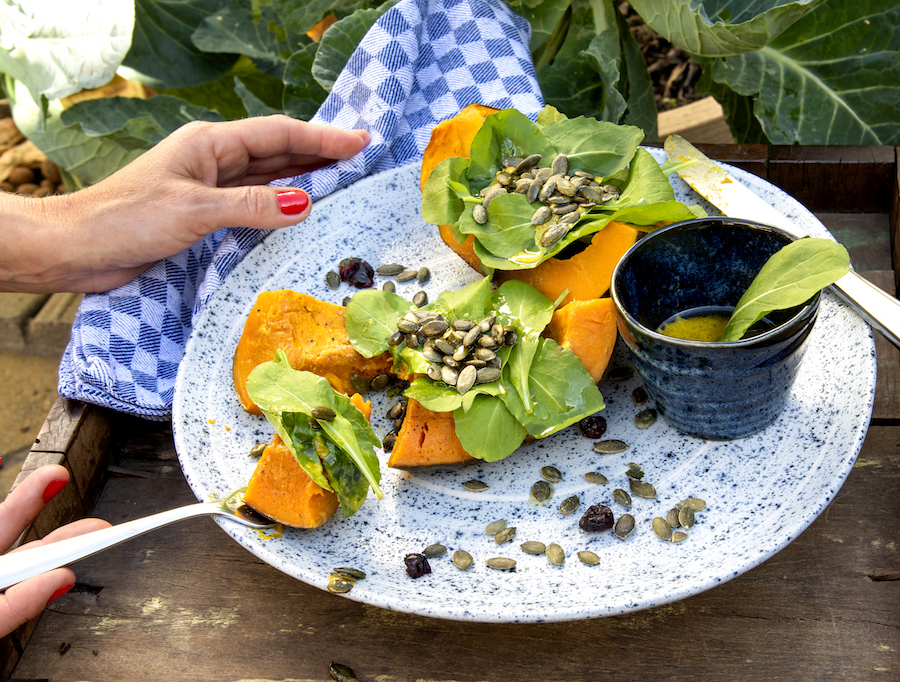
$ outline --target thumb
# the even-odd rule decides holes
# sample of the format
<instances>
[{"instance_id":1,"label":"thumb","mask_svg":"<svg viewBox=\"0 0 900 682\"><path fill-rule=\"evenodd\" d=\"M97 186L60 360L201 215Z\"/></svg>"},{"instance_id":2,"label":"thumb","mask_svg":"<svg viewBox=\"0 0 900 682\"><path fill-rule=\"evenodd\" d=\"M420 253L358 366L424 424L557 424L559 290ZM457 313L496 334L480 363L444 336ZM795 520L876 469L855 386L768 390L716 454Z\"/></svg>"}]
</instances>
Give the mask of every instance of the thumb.
<instances>
[{"instance_id":1,"label":"thumb","mask_svg":"<svg viewBox=\"0 0 900 682\"><path fill-rule=\"evenodd\" d=\"M304 221L311 211L312 202L308 194L303 190L294 188L283 188L257 185L215 189L215 218L211 221L219 227L237 226L268 230L286 227Z\"/></svg>"}]
</instances>

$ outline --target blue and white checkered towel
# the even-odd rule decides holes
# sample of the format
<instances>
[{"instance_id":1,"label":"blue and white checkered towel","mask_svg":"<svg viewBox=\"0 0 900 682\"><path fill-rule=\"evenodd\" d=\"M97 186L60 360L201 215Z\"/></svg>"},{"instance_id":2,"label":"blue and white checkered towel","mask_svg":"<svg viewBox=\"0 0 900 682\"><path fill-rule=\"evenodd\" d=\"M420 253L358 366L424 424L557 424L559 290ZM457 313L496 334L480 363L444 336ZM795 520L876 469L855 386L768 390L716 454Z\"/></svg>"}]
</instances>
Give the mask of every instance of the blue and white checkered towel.
<instances>
[{"instance_id":1,"label":"blue and white checkered towel","mask_svg":"<svg viewBox=\"0 0 900 682\"><path fill-rule=\"evenodd\" d=\"M313 121L346 129L367 128L373 141L361 154L304 175L272 184L302 187L315 201L366 176L421 158L433 127L473 102L500 108L515 107L534 117L543 104L529 50L530 25L499 0L402 0L381 17L358 46ZM257 230L234 228L213 233L190 249L156 264L130 283L112 291L85 296L75 319L71 340L60 365L59 394L152 419L167 419L171 413L176 374L194 319L233 267L266 234Z\"/></svg>"}]
</instances>

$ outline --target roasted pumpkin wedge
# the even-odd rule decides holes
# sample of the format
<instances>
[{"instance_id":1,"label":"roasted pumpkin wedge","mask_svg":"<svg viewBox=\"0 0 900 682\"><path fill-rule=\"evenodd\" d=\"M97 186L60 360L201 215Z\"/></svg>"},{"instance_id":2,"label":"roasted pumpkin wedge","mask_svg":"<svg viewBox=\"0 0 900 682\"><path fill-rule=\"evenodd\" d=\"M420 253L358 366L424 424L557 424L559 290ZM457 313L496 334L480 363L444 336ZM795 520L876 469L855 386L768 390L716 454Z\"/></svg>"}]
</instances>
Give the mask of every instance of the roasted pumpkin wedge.
<instances>
[{"instance_id":1,"label":"roasted pumpkin wedge","mask_svg":"<svg viewBox=\"0 0 900 682\"><path fill-rule=\"evenodd\" d=\"M389 467L403 469L426 467L456 466L475 460L463 448L455 432L453 412L440 413L429 410L413 399L409 399L401 429L395 441L388 463Z\"/></svg>"},{"instance_id":2,"label":"roasted pumpkin wedge","mask_svg":"<svg viewBox=\"0 0 900 682\"><path fill-rule=\"evenodd\" d=\"M355 393L350 376L356 373L368 380L379 374L391 372L392 360L388 353L367 359L354 350L347 335L344 323L344 308L289 290L278 290L260 293L246 321L234 355L233 366L234 385L243 408L249 413L261 414L247 393L246 380L253 368L262 363L272 360L277 350L284 350L293 368L311 372L327 379L335 390L348 395Z\"/></svg>"},{"instance_id":3,"label":"roasted pumpkin wedge","mask_svg":"<svg viewBox=\"0 0 900 682\"><path fill-rule=\"evenodd\" d=\"M616 312L611 298L606 297L587 301L573 301L555 311L550 322L544 331L544 335L554 339L561 347L571 350L586 367L594 381L599 382L607 367L614 348L617 337Z\"/></svg>"}]
</instances>

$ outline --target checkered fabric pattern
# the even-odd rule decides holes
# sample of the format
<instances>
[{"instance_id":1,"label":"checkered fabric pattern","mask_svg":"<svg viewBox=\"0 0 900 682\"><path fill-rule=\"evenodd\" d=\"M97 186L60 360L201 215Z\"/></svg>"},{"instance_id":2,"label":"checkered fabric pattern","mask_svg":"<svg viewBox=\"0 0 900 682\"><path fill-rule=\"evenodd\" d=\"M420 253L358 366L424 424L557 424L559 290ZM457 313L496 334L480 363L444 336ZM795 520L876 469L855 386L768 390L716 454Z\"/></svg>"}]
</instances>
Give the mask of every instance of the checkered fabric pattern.
<instances>
[{"instance_id":1,"label":"checkered fabric pattern","mask_svg":"<svg viewBox=\"0 0 900 682\"><path fill-rule=\"evenodd\" d=\"M514 107L535 118L543 103L529 52L530 25L499 0L401 0L378 20L355 51L313 121L347 129L366 128L373 142L357 156L273 185L303 187L315 201L363 177L421 158L433 127L473 102L500 108ZM171 413L176 372L194 320L234 265L265 235L243 227L216 232L183 253L159 262L129 284L109 292L85 296L77 315L70 342L60 365L59 394L152 419L166 420Z\"/></svg>"}]
</instances>

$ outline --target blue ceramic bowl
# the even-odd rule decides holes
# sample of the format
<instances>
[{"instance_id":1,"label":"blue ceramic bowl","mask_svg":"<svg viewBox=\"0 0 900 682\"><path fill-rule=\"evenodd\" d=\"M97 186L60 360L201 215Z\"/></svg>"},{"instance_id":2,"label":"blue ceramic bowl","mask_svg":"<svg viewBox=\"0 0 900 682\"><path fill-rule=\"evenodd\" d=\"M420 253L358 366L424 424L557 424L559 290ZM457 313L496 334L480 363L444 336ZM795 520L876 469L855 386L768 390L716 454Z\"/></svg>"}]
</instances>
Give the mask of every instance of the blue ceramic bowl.
<instances>
[{"instance_id":1,"label":"blue ceramic bowl","mask_svg":"<svg viewBox=\"0 0 900 682\"><path fill-rule=\"evenodd\" d=\"M656 331L662 323L677 313L706 306L734 306L768 258L795 238L778 228L724 217L709 217L670 225L645 236L624 255L613 273L611 293L618 315L619 328L647 390L656 401L657 409L670 425L689 436L715 440L742 438L762 430L777 419L784 406L806 348L806 340L815 322L820 294L816 295L803 305L766 316L774 327L756 336L732 342L700 342L672 338Z\"/></svg>"}]
</instances>

